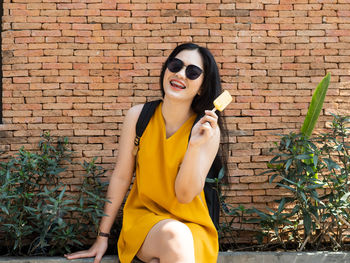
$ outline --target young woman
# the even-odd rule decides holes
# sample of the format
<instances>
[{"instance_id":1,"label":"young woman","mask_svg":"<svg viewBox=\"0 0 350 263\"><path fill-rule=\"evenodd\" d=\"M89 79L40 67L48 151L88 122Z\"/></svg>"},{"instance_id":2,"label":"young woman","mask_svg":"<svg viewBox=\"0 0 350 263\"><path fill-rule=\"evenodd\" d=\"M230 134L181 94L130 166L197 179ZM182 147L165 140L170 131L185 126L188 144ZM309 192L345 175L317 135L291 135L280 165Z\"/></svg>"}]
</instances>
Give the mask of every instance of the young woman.
<instances>
[{"instance_id":1,"label":"young woman","mask_svg":"<svg viewBox=\"0 0 350 263\"><path fill-rule=\"evenodd\" d=\"M220 78L215 60L207 49L191 43L186 43L175 48L163 66L160 77L163 100L157 108L140 140L140 147L136 160L133 153L135 134L135 127L143 105L138 105L131 108L126 115L120 140L117 164L110 180L107 197L112 202L105 205L105 214L110 215L101 219L99 234L93 246L88 250L65 255L69 259L88 257L95 257L95 263L99 262L107 249L109 233L117 212L130 185L135 167L136 177L124 207L123 224L118 243L119 260L123 263L130 263L135 256L144 262L157 263L213 263L217 261L218 249L218 238L216 229L209 215L203 190L205 179L219 149L221 129L221 118L210 110L213 106L213 101L221 92ZM204 116L191 128L198 114Z\"/></svg>"}]
</instances>

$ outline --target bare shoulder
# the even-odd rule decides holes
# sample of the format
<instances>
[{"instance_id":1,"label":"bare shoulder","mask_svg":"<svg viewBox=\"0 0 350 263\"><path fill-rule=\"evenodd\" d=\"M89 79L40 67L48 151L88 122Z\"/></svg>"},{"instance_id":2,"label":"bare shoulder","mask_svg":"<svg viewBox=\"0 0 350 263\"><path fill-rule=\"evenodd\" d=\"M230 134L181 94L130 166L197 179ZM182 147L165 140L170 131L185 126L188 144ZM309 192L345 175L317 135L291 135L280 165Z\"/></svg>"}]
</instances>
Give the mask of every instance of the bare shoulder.
<instances>
[{"instance_id":1,"label":"bare shoulder","mask_svg":"<svg viewBox=\"0 0 350 263\"><path fill-rule=\"evenodd\" d=\"M141 112L144 105L145 104L139 104L130 108L127 113L125 117L124 123L125 122L134 123L136 124L138 118Z\"/></svg>"},{"instance_id":2,"label":"bare shoulder","mask_svg":"<svg viewBox=\"0 0 350 263\"><path fill-rule=\"evenodd\" d=\"M135 137L136 135L136 124L143 107L143 104L139 104L141 105L136 105L130 108L126 114L123 123L121 138L121 146L122 144L123 146L125 142L131 143L129 144L132 145ZM131 152L131 147L130 150Z\"/></svg>"}]
</instances>

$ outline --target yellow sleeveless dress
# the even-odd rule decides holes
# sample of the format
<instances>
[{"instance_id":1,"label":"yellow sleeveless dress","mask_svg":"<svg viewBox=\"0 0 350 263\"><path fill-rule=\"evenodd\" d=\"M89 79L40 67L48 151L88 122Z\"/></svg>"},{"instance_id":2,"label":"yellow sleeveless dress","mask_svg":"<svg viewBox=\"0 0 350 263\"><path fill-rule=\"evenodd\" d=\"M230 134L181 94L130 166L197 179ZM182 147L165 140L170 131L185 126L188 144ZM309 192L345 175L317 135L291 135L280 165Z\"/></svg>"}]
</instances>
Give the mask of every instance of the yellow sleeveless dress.
<instances>
[{"instance_id":1,"label":"yellow sleeveless dress","mask_svg":"<svg viewBox=\"0 0 350 263\"><path fill-rule=\"evenodd\" d=\"M164 219L174 219L184 223L189 227L192 233L194 240L195 255L196 263L216 263L218 252L218 237L216 229L210 217L205 200L204 191L189 204L183 204L179 203L175 195L174 185L179 167L184 157L187 148L189 135L196 116L194 115L187 120L171 137L166 138L166 131L161 109L162 102L157 108L141 138L139 150L136 165L136 177L124 207L123 220L123 224L118 243L118 249L119 259L121 263L130 263L140 248L148 233L155 224Z\"/></svg>"}]
</instances>

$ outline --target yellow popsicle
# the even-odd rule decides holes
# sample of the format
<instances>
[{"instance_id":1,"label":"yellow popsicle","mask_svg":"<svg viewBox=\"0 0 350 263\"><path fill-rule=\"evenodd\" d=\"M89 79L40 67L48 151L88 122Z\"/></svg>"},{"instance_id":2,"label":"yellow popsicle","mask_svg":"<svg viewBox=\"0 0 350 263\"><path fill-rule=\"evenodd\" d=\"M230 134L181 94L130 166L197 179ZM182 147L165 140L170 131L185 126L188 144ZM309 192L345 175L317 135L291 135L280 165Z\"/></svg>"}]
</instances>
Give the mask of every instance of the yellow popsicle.
<instances>
[{"instance_id":1,"label":"yellow popsicle","mask_svg":"<svg viewBox=\"0 0 350 263\"><path fill-rule=\"evenodd\" d=\"M214 104L215 108L212 110L213 112L217 110L222 111L229 105L232 100L232 96L230 94L226 89L223 93L214 100Z\"/></svg>"}]
</instances>

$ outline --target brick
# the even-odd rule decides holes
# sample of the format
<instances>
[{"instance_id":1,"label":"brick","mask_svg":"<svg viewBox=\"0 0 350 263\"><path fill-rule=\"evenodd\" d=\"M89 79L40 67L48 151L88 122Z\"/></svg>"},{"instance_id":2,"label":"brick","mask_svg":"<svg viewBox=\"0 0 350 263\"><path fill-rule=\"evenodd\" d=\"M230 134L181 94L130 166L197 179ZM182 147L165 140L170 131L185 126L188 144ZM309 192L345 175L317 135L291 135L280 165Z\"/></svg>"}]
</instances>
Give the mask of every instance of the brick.
<instances>
[{"instance_id":1,"label":"brick","mask_svg":"<svg viewBox=\"0 0 350 263\"><path fill-rule=\"evenodd\" d=\"M270 116L270 111L268 110L242 110L242 115L245 116Z\"/></svg>"},{"instance_id":2,"label":"brick","mask_svg":"<svg viewBox=\"0 0 350 263\"><path fill-rule=\"evenodd\" d=\"M29 17L27 18L27 22L32 23L54 23L58 20L57 19L56 17L48 17L37 16L33 17Z\"/></svg>"},{"instance_id":3,"label":"brick","mask_svg":"<svg viewBox=\"0 0 350 263\"><path fill-rule=\"evenodd\" d=\"M83 24L75 23L72 25L72 29L75 30L100 30L102 29L101 24Z\"/></svg>"},{"instance_id":4,"label":"brick","mask_svg":"<svg viewBox=\"0 0 350 263\"><path fill-rule=\"evenodd\" d=\"M12 28L16 30L37 29L41 29L42 24L40 23L17 23L17 22L12 24Z\"/></svg>"},{"instance_id":5,"label":"brick","mask_svg":"<svg viewBox=\"0 0 350 263\"><path fill-rule=\"evenodd\" d=\"M262 3L254 2L252 3L236 3L236 9L263 9L263 5Z\"/></svg>"},{"instance_id":6,"label":"brick","mask_svg":"<svg viewBox=\"0 0 350 263\"><path fill-rule=\"evenodd\" d=\"M248 176L240 177L240 183L263 183L268 181L268 176L264 175L265 176Z\"/></svg>"},{"instance_id":7,"label":"brick","mask_svg":"<svg viewBox=\"0 0 350 263\"><path fill-rule=\"evenodd\" d=\"M326 30L326 35L329 36L333 37L336 36L348 36L350 35L349 30Z\"/></svg>"},{"instance_id":8,"label":"brick","mask_svg":"<svg viewBox=\"0 0 350 263\"><path fill-rule=\"evenodd\" d=\"M39 10L55 10L56 8L56 4L54 3L29 3L25 5L28 10L32 9Z\"/></svg>"},{"instance_id":9,"label":"brick","mask_svg":"<svg viewBox=\"0 0 350 263\"><path fill-rule=\"evenodd\" d=\"M69 10L48 10L40 9L40 15L43 16L54 17L65 16L69 16L70 12ZM36 9L35 11L37 11Z\"/></svg>"},{"instance_id":10,"label":"brick","mask_svg":"<svg viewBox=\"0 0 350 263\"><path fill-rule=\"evenodd\" d=\"M57 83L30 83L30 89L32 90L36 90L36 89L40 90L53 89L57 89L59 88L59 84Z\"/></svg>"},{"instance_id":11,"label":"brick","mask_svg":"<svg viewBox=\"0 0 350 263\"><path fill-rule=\"evenodd\" d=\"M67 12L69 12L71 16L99 16L101 14L103 16L107 15L109 13L105 13L109 11L101 11L97 9L71 9L71 10Z\"/></svg>"},{"instance_id":12,"label":"brick","mask_svg":"<svg viewBox=\"0 0 350 263\"><path fill-rule=\"evenodd\" d=\"M147 9L150 10L154 9L158 10L171 9L169 10L176 9L176 4L174 3L151 3L147 4Z\"/></svg>"},{"instance_id":13,"label":"brick","mask_svg":"<svg viewBox=\"0 0 350 263\"><path fill-rule=\"evenodd\" d=\"M265 195L265 190L245 190L243 191L239 191L235 192L238 194L236 195L243 196L260 196Z\"/></svg>"},{"instance_id":14,"label":"brick","mask_svg":"<svg viewBox=\"0 0 350 263\"><path fill-rule=\"evenodd\" d=\"M265 10L293 10L293 5L291 4L281 4L275 5L277 4L271 4L273 5L266 4L265 6Z\"/></svg>"},{"instance_id":15,"label":"brick","mask_svg":"<svg viewBox=\"0 0 350 263\"><path fill-rule=\"evenodd\" d=\"M87 5L84 3L60 3L58 4L57 5L57 9L65 9L69 10L80 9L86 9Z\"/></svg>"},{"instance_id":16,"label":"brick","mask_svg":"<svg viewBox=\"0 0 350 263\"><path fill-rule=\"evenodd\" d=\"M191 10L191 16L196 17L216 17L220 15L219 11L202 10ZM229 14L221 12L222 15L225 16L230 16Z\"/></svg>"},{"instance_id":17,"label":"brick","mask_svg":"<svg viewBox=\"0 0 350 263\"><path fill-rule=\"evenodd\" d=\"M8 71L4 70L3 73L3 77L13 77L24 76L28 76L28 70L18 70Z\"/></svg>"},{"instance_id":18,"label":"brick","mask_svg":"<svg viewBox=\"0 0 350 263\"><path fill-rule=\"evenodd\" d=\"M294 10L304 10L302 11L307 10L309 11L314 10L320 10L322 8L322 4L295 4L294 6Z\"/></svg>"},{"instance_id":19,"label":"brick","mask_svg":"<svg viewBox=\"0 0 350 263\"><path fill-rule=\"evenodd\" d=\"M206 9L206 4L179 4L178 3L177 8L181 10L182 9L188 10L195 9Z\"/></svg>"},{"instance_id":20,"label":"brick","mask_svg":"<svg viewBox=\"0 0 350 263\"><path fill-rule=\"evenodd\" d=\"M23 10L27 9L27 5L23 3L24 4L18 3L11 3L5 2L3 3L3 7L6 11L6 9L16 10L20 9L18 10Z\"/></svg>"},{"instance_id":21,"label":"brick","mask_svg":"<svg viewBox=\"0 0 350 263\"><path fill-rule=\"evenodd\" d=\"M233 17L210 17L207 19L207 23L210 24L221 23L219 24L226 23L230 23L228 24L235 23L235 18Z\"/></svg>"},{"instance_id":22,"label":"brick","mask_svg":"<svg viewBox=\"0 0 350 263\"><path fill-rule=\"evenodd\" d=\"M279 200L282 198L279 196L255 196L253 197L253 201L254 203L265 202L276 202L274 201Z\"/></svg>"},{"instance_id":23,"label":"brick","mask_svg":"<svg viewBox=\"0 0 350 263\"><path fill-rule=\"evenodd\" d=\"M344 83L350 82L348 72L350 67L349 34L350 26L349 22L350 8L346 1L288 0L241 1L217 0L183 0L177 1L115 0L63 1L45 0L16 0L3 3L4 9L2 38L3 42L3 121L8 124L0 126L6 132L6 146L14 151L23 144L33 149L43 129L49 130L56 135L68 135L77 151L76 160L97 156L98 162L112 170L118 153L118 143L122 122L128 109L133 105L160 98L159 73L162 64L175 46L182 42L197 42L211 50L219 66L223 89L229 90L234 99L224 113L229 131L229 162L230 184L226 191L231 203L263 207L265 203L281 197L281 193L268 183L268 178L257 175L266 169L266 162L273 158L267 150L280 139L273 134L299 130L315 87L327 72L332 72L332 87L328 92L324 108L328 109L320 117L318 127L323 129L330 120L329 112L348 112L348 92ZM72 165L69 176L76 176L70 182L80 184L81 168Z\"/></svg>"},{"instance_id":24,"label":"brick","mask_svg":"<svg viewBox=\"0 0 350 263\"><path fill-rule=\"evenodd\" d=\"M27 21L26 17L22 16L3 16L3 20L2 18L3 23L14 23L12 22L21 23L25 23Z\"/></svg>"},{"instance_id":25,"label":"brick","mask_svg":"<svg viewBox=\"0 0 350 263\"><path fill-rule=\"evenodd\" d=\"M118 10L146 10L147 6L146 4L136 4L138 3L132 4L121 3L117 5Z\"/></svg>"},{"instance_id":26,"label":"brick","mask_svg":"<svg viewBox=\"0 0 350 263\"><path fill-rule=\"evenodd\" d=\"M13 117L12 120L13 118L13 123L42 123L42 117ZM6 116L5 114L4 116Z\"/></svg>"},{"instance_id":27,"label":"brick","mask_svg":"<svg viewBox=\"0 0 350 263\"><path fill-rule=\"evenodd\" d=\"M250 11L250 16L255 16L270 17L277 17L279 13L274 11L265 11L267 10L262 11L258 10L260 11Z\"/></svg>"}]
</instances>

